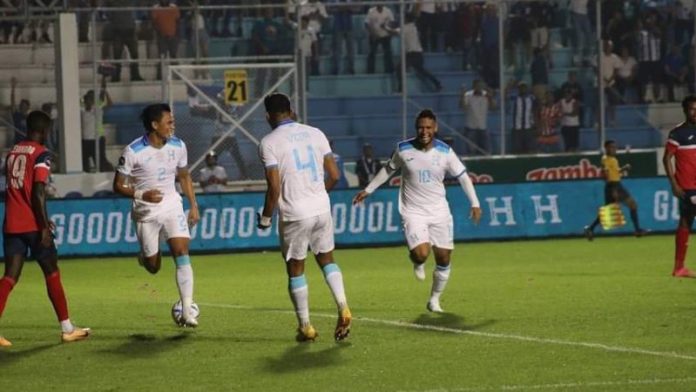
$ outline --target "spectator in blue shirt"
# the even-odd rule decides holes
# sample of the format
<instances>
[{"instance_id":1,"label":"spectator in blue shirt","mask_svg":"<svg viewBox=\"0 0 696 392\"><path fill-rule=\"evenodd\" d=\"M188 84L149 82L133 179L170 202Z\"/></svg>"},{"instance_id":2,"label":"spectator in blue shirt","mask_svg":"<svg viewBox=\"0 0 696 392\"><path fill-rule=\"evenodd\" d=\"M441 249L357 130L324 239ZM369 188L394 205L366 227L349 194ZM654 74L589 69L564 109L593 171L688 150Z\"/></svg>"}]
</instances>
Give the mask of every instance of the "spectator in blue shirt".
<instances>
[{"instance_id":1,"label":"spectator in blue shirt","mask_svg":"<svg viewBox=\"0 0 696 392\"><path fill-rule=\"evenodd\" d=\"M668 91L668 100L675 103L674 87L676 86L681 87L687 85L688 67L686 60L682 56L679 46L673 45L670 51L664 59L664 65L665 81Z\"/></svg>"}]
</instances>

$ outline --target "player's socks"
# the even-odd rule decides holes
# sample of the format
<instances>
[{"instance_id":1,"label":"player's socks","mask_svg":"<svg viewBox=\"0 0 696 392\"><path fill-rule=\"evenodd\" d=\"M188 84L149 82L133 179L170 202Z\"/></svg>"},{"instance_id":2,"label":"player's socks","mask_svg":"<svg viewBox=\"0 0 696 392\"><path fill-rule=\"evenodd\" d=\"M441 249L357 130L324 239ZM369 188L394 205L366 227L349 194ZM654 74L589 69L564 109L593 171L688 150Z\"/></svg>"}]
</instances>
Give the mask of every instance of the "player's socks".
<instances>
[{"instance_id":1,"label":"player's socks","mask_svg":"<svg viewBox=\"0 0 696 392\"><path fill-rule=\"evenodd\" d=\"M339 310L341 310L347 307L347 302L344 287L342 274L338 265L333 262L322 267L325 280L329 287Z\"/></svg>"},{"instance_id":2,"label":"player's socks","mask_svg":"<svg viewBox=\"0 0 696 392\"><path fill-rule=\"evenodd\" d=\"M63 333L69 333L73 332L75 328L70 319L67 319L60 321L61 329Z\"/></svg>"},{"instance_id":3,"label":"player's socks","mask_svg":"<svg viewBox=\"0 0 696 392\"><path fill-rule=\"evenodd\" d=\"M449 278L450 274L450 266L448 265L446 266L436 265L436 268L433 272L433 281L431 293L431 301L439 304L439 300L441 295L445 288Z\"/></svg>"},{"instance_id":4,"label":"player's socks","mask_svg":"<svg viewBox=\"0 0 696 392\"><path fill-rule=\"evenodd\" d=\"M60 272L57 270L46 277L46 284L48 295L53 306L57 317L59 321L67 320L69 319L67 302L60 277Z\"/></svg>"},{"instance_id":5,"label":"player's socks","mask_svg":"<svg viewBox=\"0 0 696 392\"><path fill-rule=\"evenodd\" d=\"M298 322L301 328L310 325L309 315L308 294L308 286L304 274L299 276L289 278L289 293L294 306Z\"/></svg>"},{"instance_id":6,"label":"player's socks","mask_svg":"<svg viewBox=\"0 0 696 392\"><path fill-rule=\"evenodd\" d=\"M589 227L590 230L593 231L594 231L596 227L600 224L600 220L598 216Z\"/></svg>"},{"instance_id":7,"label":"player's socks","mask_svg":"<svg viewBox=\"0 0 696 392\"><path fill-rule=\"evenodd\" d=\"M15 285L15 280L5 275L0 281L0 316L2 316L5 307L10 293Z\"/></svg>"},{"instance_id":8,"label":"player's socks","mask_svg":"<svg viewBox=\"0 0 696 392\"><path fill-rule=\"evenodd\" d=\"M184 319L189 319L190 310L193 300L194 278L189 255L175 256L176 272L176 281L182 303L182 311Z\"/></svg>"},{"instance_id":9,"label":"player's socks","mask_svg":"<svg viewBox=\"0 0 696 392\"><path fill-rule=\"evenodd\" d=\"M674 271L678 271L684 268L684 262L688 246L688 241L690 230L689 228L679 226L676 231L675 242L675 260Z\"/></svg>"},{"instance_id":10,"label":"player's socks","mask_svg":"<svg viewBox=\"0 0 696 392\"><path fill-rule=\"evenodd\" d=\"M638 209L632 209L634 210L630 210L630 216L636 233L641 232L642 230L640 226L639 221L637 210Z\"/></svg>"}]
</instances>

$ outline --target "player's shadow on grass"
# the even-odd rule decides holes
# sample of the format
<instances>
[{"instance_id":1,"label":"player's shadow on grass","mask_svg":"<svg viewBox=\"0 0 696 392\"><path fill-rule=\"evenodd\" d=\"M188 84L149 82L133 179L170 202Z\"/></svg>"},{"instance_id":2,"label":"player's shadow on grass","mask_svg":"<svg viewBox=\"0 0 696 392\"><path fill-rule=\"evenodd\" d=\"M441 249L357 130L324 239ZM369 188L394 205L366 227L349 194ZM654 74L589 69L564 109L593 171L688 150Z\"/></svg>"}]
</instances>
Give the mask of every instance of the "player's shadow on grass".
<instances>
[{"instance_id":1,"label":"player's shadow on grass","mask_svg":"<svg viewBox=\"0 0 696 392\"><path fill-rule=\"evenodd\" d=\"M54 347L58 346L60 344L45 344L39 346L28 349L22 350L14 350L10 349L6 350L0 350L0 367L7 366L13 363L26 358L40 353Z\"/></svg>"},{"instance_id":2,"label":"player's shadow on grass","mask_svg":"<svg viewBox=\"0 0 696 392\"><path fill-rule=\"evenodd\" d=\"M467 324L464 319L464 318L456 314L447 312L443 313L423 313L412 322L415 324L426 326L440 327L460 330L471 331L481 329L495 323L497 321L491 319L482 321L474 324Z\"/></svg>"},{"instance_id":3,"label":"player's shadow on grass","mask_svg":"<svg viewBox=\"0 0 696 392\"><path fill-rule=\"evenodd\" d=\"M280 358L267 358L264 367L266 371L274 373L286 373L337 366L341 365L342 361L340 354L340 350L346 347L350 347L350 343L334 344L319 351L313 350L313 343L301 343L288 348Z\"/></svg>"},{"instance_id":4,"label":"player's shadow on grass","mask_svg":"<svg viewBox=\"0 0 696 392\"><path fill-rule=\"evenodd\" d=\"M121 355L129 357L146 357L159 355L160 353L178 348L188 340L190 333L182 332L175 335L164 337L159 337L149 334L135 334L129 335L127 341L116 347L104 350L106 352L112 354Z\"/></svg>"}]
</instances>

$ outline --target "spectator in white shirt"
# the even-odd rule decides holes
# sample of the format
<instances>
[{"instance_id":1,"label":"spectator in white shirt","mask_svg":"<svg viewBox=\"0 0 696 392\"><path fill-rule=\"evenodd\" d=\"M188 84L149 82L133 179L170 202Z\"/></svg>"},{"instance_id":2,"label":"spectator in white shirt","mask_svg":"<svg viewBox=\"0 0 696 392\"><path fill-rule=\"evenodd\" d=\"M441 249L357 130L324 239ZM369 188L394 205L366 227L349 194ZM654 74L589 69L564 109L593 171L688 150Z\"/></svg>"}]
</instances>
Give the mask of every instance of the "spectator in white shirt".
<instances>
[{"instance_id":1,"label":"spectator in white shirt","mask_svg":"<svg viewBox=\"0 0 696 392\"><path fill-rule=\"evenodd\" d=\"M603 44L603 51L601 61L601 74L603 81L607 107L606 113L608 122L613 125L615 116L615 106L621 102L620 95L616 89L616 77L617 71L621 66L621 60L613 51L613 44L611 40L605 40Z\"/></svg>"},{"instance_id":2,"label":"spectator in white shirt","mask_svg":"<svg viewBox=\"0 0 696 392\"><path fill-rule=\"evenodd\" d=\"M378 5L368 10L365 20L365 25L368 32L369 40L369 50L367 62L367 73L371 74L375 72L375 57L378 45L382 47L384 55L384 72L389 73L393 72L393 64L391 46L391 34L387 29L390 24L394 22L394 16L390 8Z\"/></svg>"},{"instance_id":3,"label":"spectator in white shirt","mask_svg":"<svg viewBox=\"0 0 696 392\"><path fill-rule=\"evenodd\" d=\"M403 42L406 55L406 70L411 67L415 70L416 74L420 79L424 79L428 81L433 85L434 91L438 92L442 90L441 82L430 72L424 66L423 50L416 21L416 16L410 12L405 15L405 23L402 28L403 30ZM402 85L401 64L396 66L397 86L398 92L402 92ZM394 34L398 34L400 29L392 29L387 26L387 29Z\"/></svg>"},{"instance_id":4,"label":"spectator in white shirt","mask_svg":"<svg viewBox=\"0 0 696 392\"><path fill-rule=\"evenodd\" d=\"M481 155L489 153L490 149L490 137L487 131L487 121L489 109L494 108L495 102L492 97L492 92L483 88L483 84L481 80L477 79L472 82L472 89L467 91L465 87L462 90L460 105L465 113L465 137L476 146L469 149L470 155Z\"/></svg>"},{"instance_id":5,"label":"spectator in white shirt","mask_svg":"<svg viewBox=\"0 0 696 392\"><path fill-rule=\"evenodd\" d=\"M307 18L308 22L306 27L302 27L301 31L308 32L312 35L312 48L311 52L316 55L311 55L310 66L310 71L312 75L319 75L319 68L318 53L321 53L321 35L322 23L328 18L328 14L324 5L319 0L300 1L299 12L300 20ZM297 0L288 0L287 17L292 22L296 22Z\"/></svg>"},{"instance_id":6,"label":"spectator in white shirt","mask_svg":"<svg viewBox=\"0 0 696 392\"><path fill-rule=\"evenodd\" d=\"M206 163L206 167L202 168L199 175L199 183L205 193L222 192L225 190L225 185L227 184L228 178L226 171L223 167L217 164L217 157L213 150L206 155L205 161Z\"/></svg>"},{"instance_id":7,"label":"spectator in white shirt","mask_svg":"<svg viewBox=\"0 0 696 392\"><path fill-rule=\"evenodd\" d=\"M616 72L615 78L616 80L616 88L621 96L624 103L628 103L627 88L636 88L636 78L638 66L637 60L631 55L628 47L623 47L620 52L620 65Z\"/></svg>"}]
</instances>

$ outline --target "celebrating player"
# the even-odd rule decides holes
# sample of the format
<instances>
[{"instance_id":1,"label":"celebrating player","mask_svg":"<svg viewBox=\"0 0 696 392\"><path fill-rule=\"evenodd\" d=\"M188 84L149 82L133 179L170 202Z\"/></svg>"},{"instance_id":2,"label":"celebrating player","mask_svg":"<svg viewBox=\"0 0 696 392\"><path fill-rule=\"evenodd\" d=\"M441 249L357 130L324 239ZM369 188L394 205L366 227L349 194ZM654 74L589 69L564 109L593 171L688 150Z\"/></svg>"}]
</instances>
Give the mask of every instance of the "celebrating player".
<instances>
[{"instance_id":1,"label":"celebrating player","mask_svg":"<svg viewBox=\"0 0 696 392\"><path fill-rule=\"evenodd\" d=\"M33 111L27 117L27 139L18 143L10 150L5 165L7 184L5 203L4 238L5 273L0 282L0 317L5 307L9 294L18 281L23 267L25 255L29 249L41 268L45 277L48 294L62 330L61 339L64 343L82 340L90 335L90 328L77 328L71 323L68 313L68 307L57 264L57 252L52 233L53 223L49 221L46 205L46 188L51 169L51 153L44 146L52 126L50 116L42 111ZM0 347L12 346L7 339L0 337Z\"/></svg>"},{"instance_id":2,"label":"celebrating player","mask_svg":"<svg viewBox=\"0 0 696 392\"><path fill-rule=\"evenodd\" d=\"M637 209L637 204L621 183L622 174L630 170L631 164L620 166L616 156L617 148L614 140L607 140L604 144L605 154L602 158L602 169L605 180L604 194L605 204L618 203L622 203L628 207L630 211L630 215L634 228L634 233L636 237L640 237L646 234L646 231L640 227ZM594 237L594 230L601 220L598 215L590 226L584 226L584 234L589 241L592 241Z\"/></svg>"},{"instance_id":3,"label":"celebrating player","mask_svg":"<svg viewBox=\"0 0 696 392\"><path fill-rule=\"evenodd\" d=\"M136 139L125 148L118 165L113 182L113 190L122 195L133 198L132 213L141 249L139 261L147 271L153 274L157 273L161 266L161 253L159 247L160 231L165 235L176 265L176 280L183 308L180 324L187 327L196 327L199 321L192 315L193 291L194 279L189 254L189 244L190 240L189 227L195 225L199 219L199 212L193 188L191 176L187 168L187 150L183 141L173 135L175 127L170 107L165 104L154 104L145 107L140 117L147 134ZM191 207L187 218L184 213L181 196L175 190L175 179L178 179ZM127 184L127 177L131 177L132 185Z\"/></svg>"},{"instance_id":4,"label":"celebrating player","mask_svg":"<svg viewBox=\"0 0 696 392\"><path fill-rule=\"evenodd\" d=\"M268 187L262 214L258 214L258 228L270 229L274 210L277 204L279 211L279 229L282 252L289 279L289 291L299 323L297 341L313 341L318 334L309 321L308 288L304 273L304 265L309 245L332 293L338 309L338 319L334 335L337 341L345 339L350 331L352 316L346 300L342 274L333 257L334 242L333 223L330 208L330 202L327 191L335 185L339 178L339 173L326 137L319 129L297 123L288 98L285 94L274 93L265 97L264 101L268 122L273 131L262 139L259 149L260 157L264 165ZM328 173L326 181L324 171Z\"/></svg>"},{"instance_id":5,"label":"celebrating player","mask_svg":"<svg viewBox=\"0 0 696 392\"><path fill-rule=\"evenodd\" d=\"M426 307L431 312L443 312L440 302L440 297L445 288L450 275L450 258L453 247L453 221L450 211L443 182L446 174L454 176L460 183L471 204L470 217L477 225L481 216L480 205L472 182L465 167L449 145L435 138L438 130L436 114L427 109L420 112L415 121L417 136L399 143L391 158L364 190L359 192L353 199L354 204L361 203L391 176L395 172L401 168L402 178L399 197L399 208L416 278L421 281L425 280L424 264L428 257L432 246L435 258L436 268L433 273L431 296Z\"/></svg>"},{"instance_id":6,"label":"celebrating player","mask_svg":"<svg viewBox=\"0 0 696 392\"><path fill-rule=\"evenodd\" d=\"M663 164L670 183L673 194L680 200L680 218L675 237L675 262L672 276L677 277L686 277L695 278L696 274L685 267L685 260L690 232L696 212L696 96L691 95L684 98L682 102L682 107L685 117L685 121L674 128L669 134L663 158Z\"/></svg>"}]
</instances>

